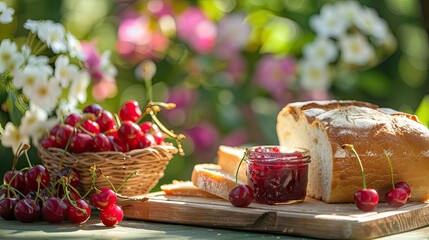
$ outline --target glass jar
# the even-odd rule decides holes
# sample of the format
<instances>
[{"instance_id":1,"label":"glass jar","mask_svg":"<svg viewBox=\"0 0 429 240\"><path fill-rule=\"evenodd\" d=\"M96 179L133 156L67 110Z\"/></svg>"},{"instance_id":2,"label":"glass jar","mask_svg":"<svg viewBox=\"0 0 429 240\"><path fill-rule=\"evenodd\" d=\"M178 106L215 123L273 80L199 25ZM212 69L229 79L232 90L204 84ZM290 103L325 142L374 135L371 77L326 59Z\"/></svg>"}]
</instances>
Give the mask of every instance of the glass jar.
<instances>
[{"instance_id":1,"label":"glass jar","mask_svg":"<svg viewBox=\"0 0 429 240\"><path fill-rule=\"evenodd\" d=\"M246 149L246 156L248 184L251 186L254 192L256 202L266 204L287 204L305 201L308 178L308 165L311 161L308 149L279 146L258 146Z\"/></svg>"}]
</instances>

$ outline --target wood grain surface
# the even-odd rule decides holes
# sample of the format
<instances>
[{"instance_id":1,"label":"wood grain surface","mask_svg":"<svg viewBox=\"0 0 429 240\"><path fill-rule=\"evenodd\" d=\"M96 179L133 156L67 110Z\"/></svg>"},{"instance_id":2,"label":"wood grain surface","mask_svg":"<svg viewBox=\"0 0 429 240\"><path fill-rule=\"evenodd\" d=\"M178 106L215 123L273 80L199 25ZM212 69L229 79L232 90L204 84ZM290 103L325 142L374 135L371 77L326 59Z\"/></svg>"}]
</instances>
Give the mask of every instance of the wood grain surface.
<instances>
[{"instance_id":1,"label":"wood grain surface","mask_svg":"<svg viewBox=\"0 0 429 240\"><path fill-rule=\"evenodd\" d=\"M309 198L301 203L286 205L268 205L253 203L247 208L235 208L228 202L222 199L214 199L180 196L167 196L160 193L154 193L141 198L129 199L123 199L119 203L123 208L126 218L200 226L234 229L318 238L333 239L368 239L390 235L419 228L429 224L429 204L413 202L397 209L390 207L384 203L380 203L374 211L366 213L357 209L354 204L328 204Z\"/></svg>"}]
</instances>

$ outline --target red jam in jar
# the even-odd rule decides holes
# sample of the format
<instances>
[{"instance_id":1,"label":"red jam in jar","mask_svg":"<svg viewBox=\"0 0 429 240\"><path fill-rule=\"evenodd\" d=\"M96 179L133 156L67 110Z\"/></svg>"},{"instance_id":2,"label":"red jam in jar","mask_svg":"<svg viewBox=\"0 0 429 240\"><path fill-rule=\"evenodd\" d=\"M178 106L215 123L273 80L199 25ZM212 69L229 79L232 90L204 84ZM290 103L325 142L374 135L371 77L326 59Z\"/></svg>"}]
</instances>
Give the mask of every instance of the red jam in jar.
<instances>
[{"instance_id":1,"label":"red jam in jar","mask_svg":"<svg viewBox=\"0 0 429 240\"><path fill-rule=\"evenodd\" d=\"M259 146L246 149L246 158L248 183L253 189L256 202L266 204L286 204L304 201L306 194L308 175L308 165L310 161L309 151L305 149L280 146Z\"/></svg>"}]
</instances>

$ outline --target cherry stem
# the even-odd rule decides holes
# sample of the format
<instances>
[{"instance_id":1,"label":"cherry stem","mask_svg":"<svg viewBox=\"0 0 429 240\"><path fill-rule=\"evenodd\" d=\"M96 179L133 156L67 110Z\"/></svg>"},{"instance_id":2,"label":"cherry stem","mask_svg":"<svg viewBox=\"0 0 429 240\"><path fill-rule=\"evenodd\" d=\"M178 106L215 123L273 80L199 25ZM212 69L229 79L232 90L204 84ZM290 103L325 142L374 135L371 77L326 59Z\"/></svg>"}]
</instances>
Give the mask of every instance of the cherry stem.
<instances>
[{"instance_id":1,"label":"cherry stem","mask_svg":"<svg viewBox=\"0 0 429 240\"><path fill-rule=\"evenodd\" d=\"M71 142L71 140L74 135L76 131L74 129L70 135L65 147L62 157L60 160L60 162L58 166L58 170L61 170L62 168L63 163L67 153L68 148Z\"/></svg>"},{"instance_id":2,"label":"cherry stem","mask_svg":"<svg viewBox=\"0 0 429 240\"><path fill-rule=\"evenodd\" d=\"M392 185L392 189L395 189L395 184L394 179L393 168L390 157L388 156L388 152L385 150L383 150L383 152L387 159L389 163L390 170L391 176Z\"/></svg>"},{"instance_id":3,"label":"cherry stem","mask_svg":"<svg viewBox=\"0 0 429 240\"><path fill-rule=\"evenodd\" d=\"M362 175L363 189L367 189L366 186L366 180L363 166L361 160L354 147L352 144L344 144L343 143L342 148L349 150L351 150L357 158L358 161L360 166Z\"/></svg>"},{"instance_id":4,"label":"cherry stem","mask_svg":"<svg viewBox=\"0 0 429 240\"><path fill-rule=\"evenodd\" d=\"M135 171L128 176L123 182L119 188L114 192L118 193L125 184L130 178L135 176L138 175L139 171L137 170Z\"/></svg>"},{"instance_id":5,"label":"cherry stem","mask_svg":"<svg viewBox=\"0 0 429 240\"><path fill-rule=\"evenodd\" d=\"M245 161L245 159L247 155L247 151L245 151L242 158L241 159L238 166L237 167L235 177L235 182L238 187L238 176L239 170L241 166L243 161Z\"/></svg>"}]
</instances>

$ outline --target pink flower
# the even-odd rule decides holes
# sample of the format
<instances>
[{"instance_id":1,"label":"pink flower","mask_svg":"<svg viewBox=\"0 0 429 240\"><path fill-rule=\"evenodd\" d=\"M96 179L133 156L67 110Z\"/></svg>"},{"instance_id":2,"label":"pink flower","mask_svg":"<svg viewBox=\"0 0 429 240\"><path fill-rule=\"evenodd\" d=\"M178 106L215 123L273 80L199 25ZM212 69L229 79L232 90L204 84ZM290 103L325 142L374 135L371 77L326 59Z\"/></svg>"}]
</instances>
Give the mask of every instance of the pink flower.
<instances>
[{"instance_id":1,"label":"pink flower","mask_svg":"<svg viewBox=\"0 0 429 240\"><path fill-rule=\"evenodd\" d=\"M246 69L247 65L244 58L238 53L234 54L232 54L228 62L227 72L231 75L233 81L236 83L241 80L244 76L246 72Z\"/></svg>"},{"instance_id":2,"label":"pink flower","mask_svg":"<svg viewBox=\"0 0 429 240\"><path fill-rule=\"evenodd\" d=\"M230 55L236 53L245 47L249 39L251 32L251 27L246 21L246 15L239 13L227 14L219 23L218 26L218 36L216 48L216 53L221 59L226 59L232 56Z\"/></svg>"},{"instance_id":3,"label":"pink flower","mask_svg":"<svg viewBox=\"0 0 429 240\"><path fill-rule=\"evenodd\" d=\"M288 84L294 80L296 72L296 66L295 61L292 57L282 58L277 58L272 55L266 55L257 62L256 71L255 75L254 80L258 85L265 89L273 95L281 93L285 91Z\"/></svg>"},{"instance_id":4,"label":"pink flower","mask_svg":"<svg viewBox=\"0 0 429 240\"><path fill-rule=\"evenodd\" d=\"M94 100L98 101L102 101L107 98L113 97L117 92L117 86L115 80L107 76L108 77L103 78L99 81L98 81L93 84L92 93Z\"/></svg>"},{"instance_id":5,"label":"pink flower","mask_svg":"<svg viewBox=\"0 0 429 240\"><path fill-rule=\"evenodd\" d=\"M207 54L212 52L216 42L217 32L217 28L215 24L207 18L204 14L199 8L195 7L190 7L177 18L177 34L184 42L188 43L191 48L198 53L203 54Z\"/></svg>"},{"instance_id":6,"label":"pink flower","mask_svg":"<svg viewBox=\"0 0 429 240\"><path fill-rule=\"evenodd\" d=\"M118 31L117 51L125 58L132 61L138 62L148 58L158 58L167 48L169 44L169 39L158 30L152 30L149 25L149 18L144 15L138 15L135 13L129 13L127 17L121 21Z\"/></svg>"},{"instance_id":7,"label":"pink flower","mask_svg":"<svg viewBox=\"0 0 429 240\"><path fill-rule=\"evenodd\" d=\"M194 153L202 160L206 159L211 161L212 157L215 155L216 149L219 144L219 139L220 137L218 131L215 126L208 122L203 122L191 128L186 130L185 132L188 137L188 139L192 140L194 147Z\"/></svg>"},{"instance_id":8,"label":"pink flower","mask_svg":"<svg viewBox=\"0 0 429 240\"><path fill-rule=\"evenodd\" d=\"M106 51L101 56L94 43L88 42L82 42L81 45L85 61L85 68L87 68L93 80L93 88L92 93L95 100L100 101L104 100L105 98L112 97L116 94L117 90L115 77L117 72L115 67L109 62L110 53Z\"/></svg>"},{"instance_id":9,"label":"pink flower","mask_svg":"<svg viewBox=\"0 0 429 240\"><path fill-rule=\"evenodd\" d=\"M223 138L221 142L222 145L233 146L240 146L248 143L249 141L249 137L247 131L246 131L243 129L237 129L239 130L235 130Z\"/></svg>"}]
</instances>

